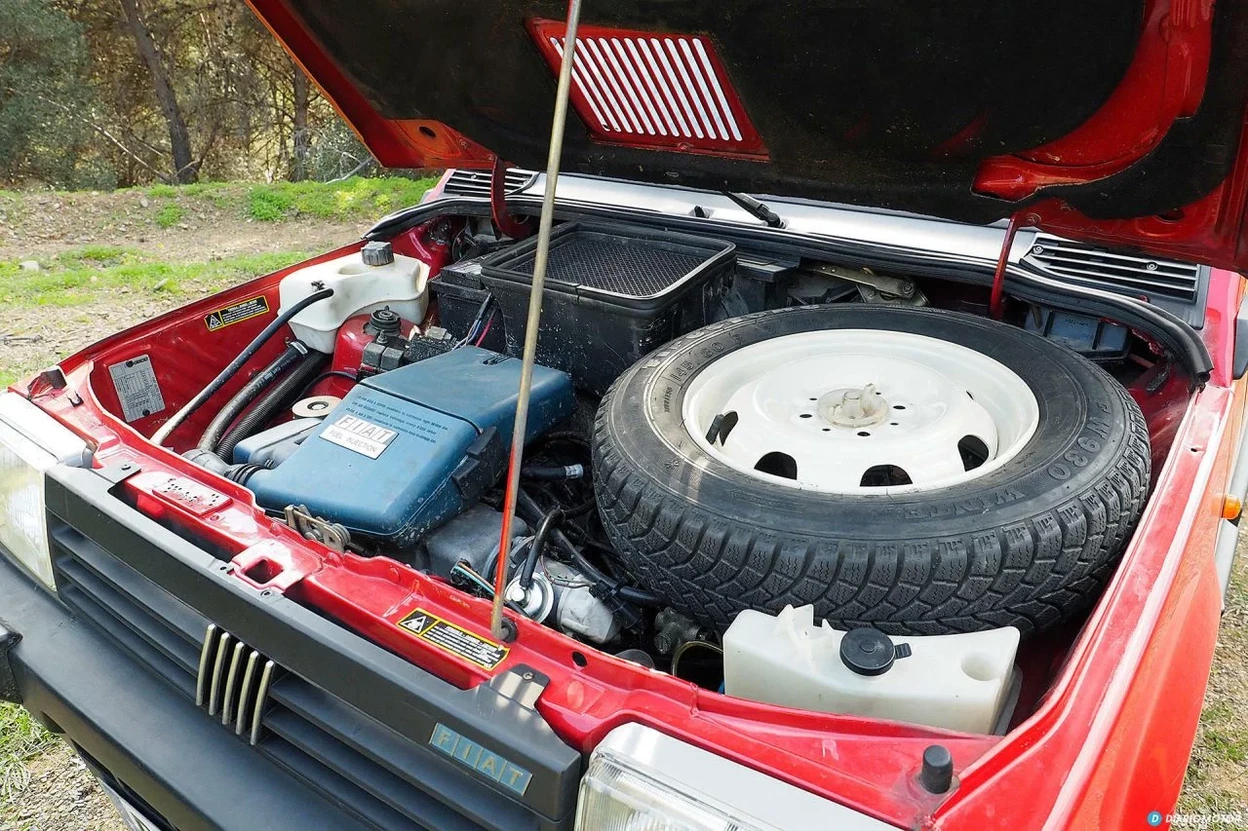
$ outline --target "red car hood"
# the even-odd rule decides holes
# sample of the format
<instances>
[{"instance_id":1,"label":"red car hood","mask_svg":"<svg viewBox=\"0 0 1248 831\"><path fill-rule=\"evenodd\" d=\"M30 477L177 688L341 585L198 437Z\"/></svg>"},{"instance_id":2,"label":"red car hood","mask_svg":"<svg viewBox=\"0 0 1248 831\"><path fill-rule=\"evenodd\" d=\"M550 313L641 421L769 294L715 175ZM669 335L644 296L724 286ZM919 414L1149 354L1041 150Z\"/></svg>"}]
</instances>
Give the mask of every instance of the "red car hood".
<instances>
[{"instance_id":1,"label":"red car hood","mask_svg":"<svg viewBox=\"0 0 1248 831\"><path fill-rule=\"evenodd\" d=\"M585 4L563 163L564 170L703 188L792 196L898 209L982 224L1021 212L1025 221L1060 234L1248 271L1244 221L1248 162L1242 138L1248 89L1248 4L1224 0L1067 0L1041 4L970 0L952 6L920 0L844 0L818 3L748 0L615 0ZM249 0L258 15L315 80L384 166L488 168L495 154L519 166L544 168L566 7L562 0L499 0L488 4L448 0Z\"/></svg>"}]
</instances>

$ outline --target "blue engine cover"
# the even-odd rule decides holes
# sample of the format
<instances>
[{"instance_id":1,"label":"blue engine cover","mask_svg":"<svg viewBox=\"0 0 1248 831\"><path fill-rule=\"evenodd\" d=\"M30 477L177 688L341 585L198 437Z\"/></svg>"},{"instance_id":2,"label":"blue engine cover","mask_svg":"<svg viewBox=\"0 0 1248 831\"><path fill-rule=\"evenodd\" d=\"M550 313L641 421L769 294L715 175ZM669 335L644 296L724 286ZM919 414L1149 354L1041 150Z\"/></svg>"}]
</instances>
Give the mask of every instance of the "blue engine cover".
<instances>
[{"instance_id":1,"label":"blue engine cover","mask_svg":"<svg viewBox=\"0 0 1248 831\"><path fill-rule=\"evenodd\" d=\"M281 510L288 505L306 505L310 513L344 525L347 529L403 547L468 507L452 475L478 463L472 458L489 438L508 446L514 425L521 361L474 347L465 347L372 377L358 384L308 438L276 469L256 472L247 482L262 507ZM570 378L563 372L535 366L526 440L531 440L571 414L576 404Z\"/></svg>"}]
</instances>

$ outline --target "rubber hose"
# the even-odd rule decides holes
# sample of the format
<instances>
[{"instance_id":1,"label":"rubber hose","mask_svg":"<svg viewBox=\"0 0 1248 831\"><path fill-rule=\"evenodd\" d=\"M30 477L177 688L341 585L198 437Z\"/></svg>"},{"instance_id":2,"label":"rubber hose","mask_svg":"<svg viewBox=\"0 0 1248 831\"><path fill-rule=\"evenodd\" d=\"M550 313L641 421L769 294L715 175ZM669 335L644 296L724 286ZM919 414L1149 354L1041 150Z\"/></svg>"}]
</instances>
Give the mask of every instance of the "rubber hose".
<instances>
[{"instance_id":1,"label":"rubber hose","mask_svg":"<svg viewBox=\"0 0 1248 831\"><path fill-rule=\"evenodd\" d=\"M585 470L584 466L580 464L575 464L564 466L546 466L532 465L521 467L521 478L537 481L562 481L579 479L584 476Z\"/></svg>"},{"instance_id":2,"label":"rubber hose","mask_svg":"<svg viewBox=\"0 0 1248 831\"><path fill-rule=\"evenodd\" d=\"M295 340L267 367L248 381L244 386L216 415L205 430L197 445L198 450L219 454L228 462L229 458L217 452L222 437L230 425L246 408L293 364L308 353L307 347Z\"/></svg>"},{"instance_id":3,"label":"rubber hose","mask_svg":"<svg viewBox=\"0 0 1248 831\"><path fill-rule=\"evenodd\" d=\"M642 606L661 606L661 601L657 596L643 590L623 585L601 571L588 560L562 531L553 527L550 536L557 547L564 551L578 568L594 583L604 585L618 598L626 602ZM519 509L529 515L525 517L529 522L539 523L544 515L534 499L523 489L519 489L517 503Z\"/></svg>"},{"instance_id":4,"label":"rubber hose","mask_svg":"<svg viewBox=\"0 0 1248 831\"><path fill-rule=\"evenodd\" d=\"M520 586L527 591L532 584L533 576L548 537L552 528L563 520L563 513L561 509L554 508L544 516L538 525L522 568L519 580Z\"/></svg>"},{"instance_id":5,"label":"rubber hose","mask_svg":"<svg viewBox=\"0 0 1248 831\"><path fill-rule=\"evenodd\" d=\"M318 373L327 356L312 351L304 360L266 392L250 410L243 414L221 440L216 454L228 462L232 460L234 450L238 443L253 433L258 427L272 419L281 409L289 404L305 387L309 379Z\"/></svg>"},{"instance_id":6,"label":"rubber hose","mask_svg":"<svg viewBox=\"0 0 1248 831\"><path fill-rule=\"evenodd\" d=\"M302 299L283 312L259 333L228 366L152 435L151 442L159 446L163 444L168 438L170 434L217 392L281 329L288 324L291 319L305 308L333 296L334 289L322 289Z\"/></svg>"}]
</instances>

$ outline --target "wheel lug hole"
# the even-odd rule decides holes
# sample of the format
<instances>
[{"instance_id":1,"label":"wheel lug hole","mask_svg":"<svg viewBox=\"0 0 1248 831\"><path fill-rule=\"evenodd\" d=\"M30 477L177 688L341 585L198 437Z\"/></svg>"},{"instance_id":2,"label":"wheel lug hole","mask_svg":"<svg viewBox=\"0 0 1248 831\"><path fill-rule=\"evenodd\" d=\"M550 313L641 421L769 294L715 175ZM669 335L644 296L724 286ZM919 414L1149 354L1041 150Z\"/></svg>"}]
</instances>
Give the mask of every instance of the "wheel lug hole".
<instances>
[{"instance_id":1,"label":"wheel lug hole","mask_svg":"<svg viewBox=\"0 0 1248 831\"><path fill-rule=\"evenodd\" d=\"M871 433L867 431L860 431L856 434L861 437L867 437L871 436Z\"/></svg>"},{"instance_id":2,"label":"wheel lug hole","mask_svg":"<svg viewBox=\"0 0 1248 831\"><path fill-rule=\"evenodd\" d=\"M802 413L799 418L807 419L812 418L814 414L808 413Z\"/></svg>"}]
</instances>

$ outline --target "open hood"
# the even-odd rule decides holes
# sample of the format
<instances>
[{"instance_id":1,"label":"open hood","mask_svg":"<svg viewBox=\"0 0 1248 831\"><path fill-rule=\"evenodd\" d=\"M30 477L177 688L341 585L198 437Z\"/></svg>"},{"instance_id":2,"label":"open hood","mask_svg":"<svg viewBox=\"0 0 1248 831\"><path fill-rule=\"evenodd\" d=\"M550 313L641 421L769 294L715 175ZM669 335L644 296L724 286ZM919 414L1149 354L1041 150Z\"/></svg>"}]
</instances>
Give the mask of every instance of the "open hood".
<instances>
[{"instance_id":1,"label":"open hood","mask_svg":"<svg viewBox=\"0 0 1248 831\"><path fill-rule=\"evenodd\" d=\"M1248 187L1248 153L1242 143L1248 84L1248 3L1216 0L1057 0L1044 4L972 0L830 0L812 3L742 0L588 0L583 11L563 169L571 171L709 189L792 196L904 210L982 224L1021 212L1025 222L1065 235L1248 271L1244 202ZM308 72L384 166L488 168L496 154L513 165L544 168L566 9L562 0L356 0L249 0L259 16Z\"/></svg>"}]
</instances>

